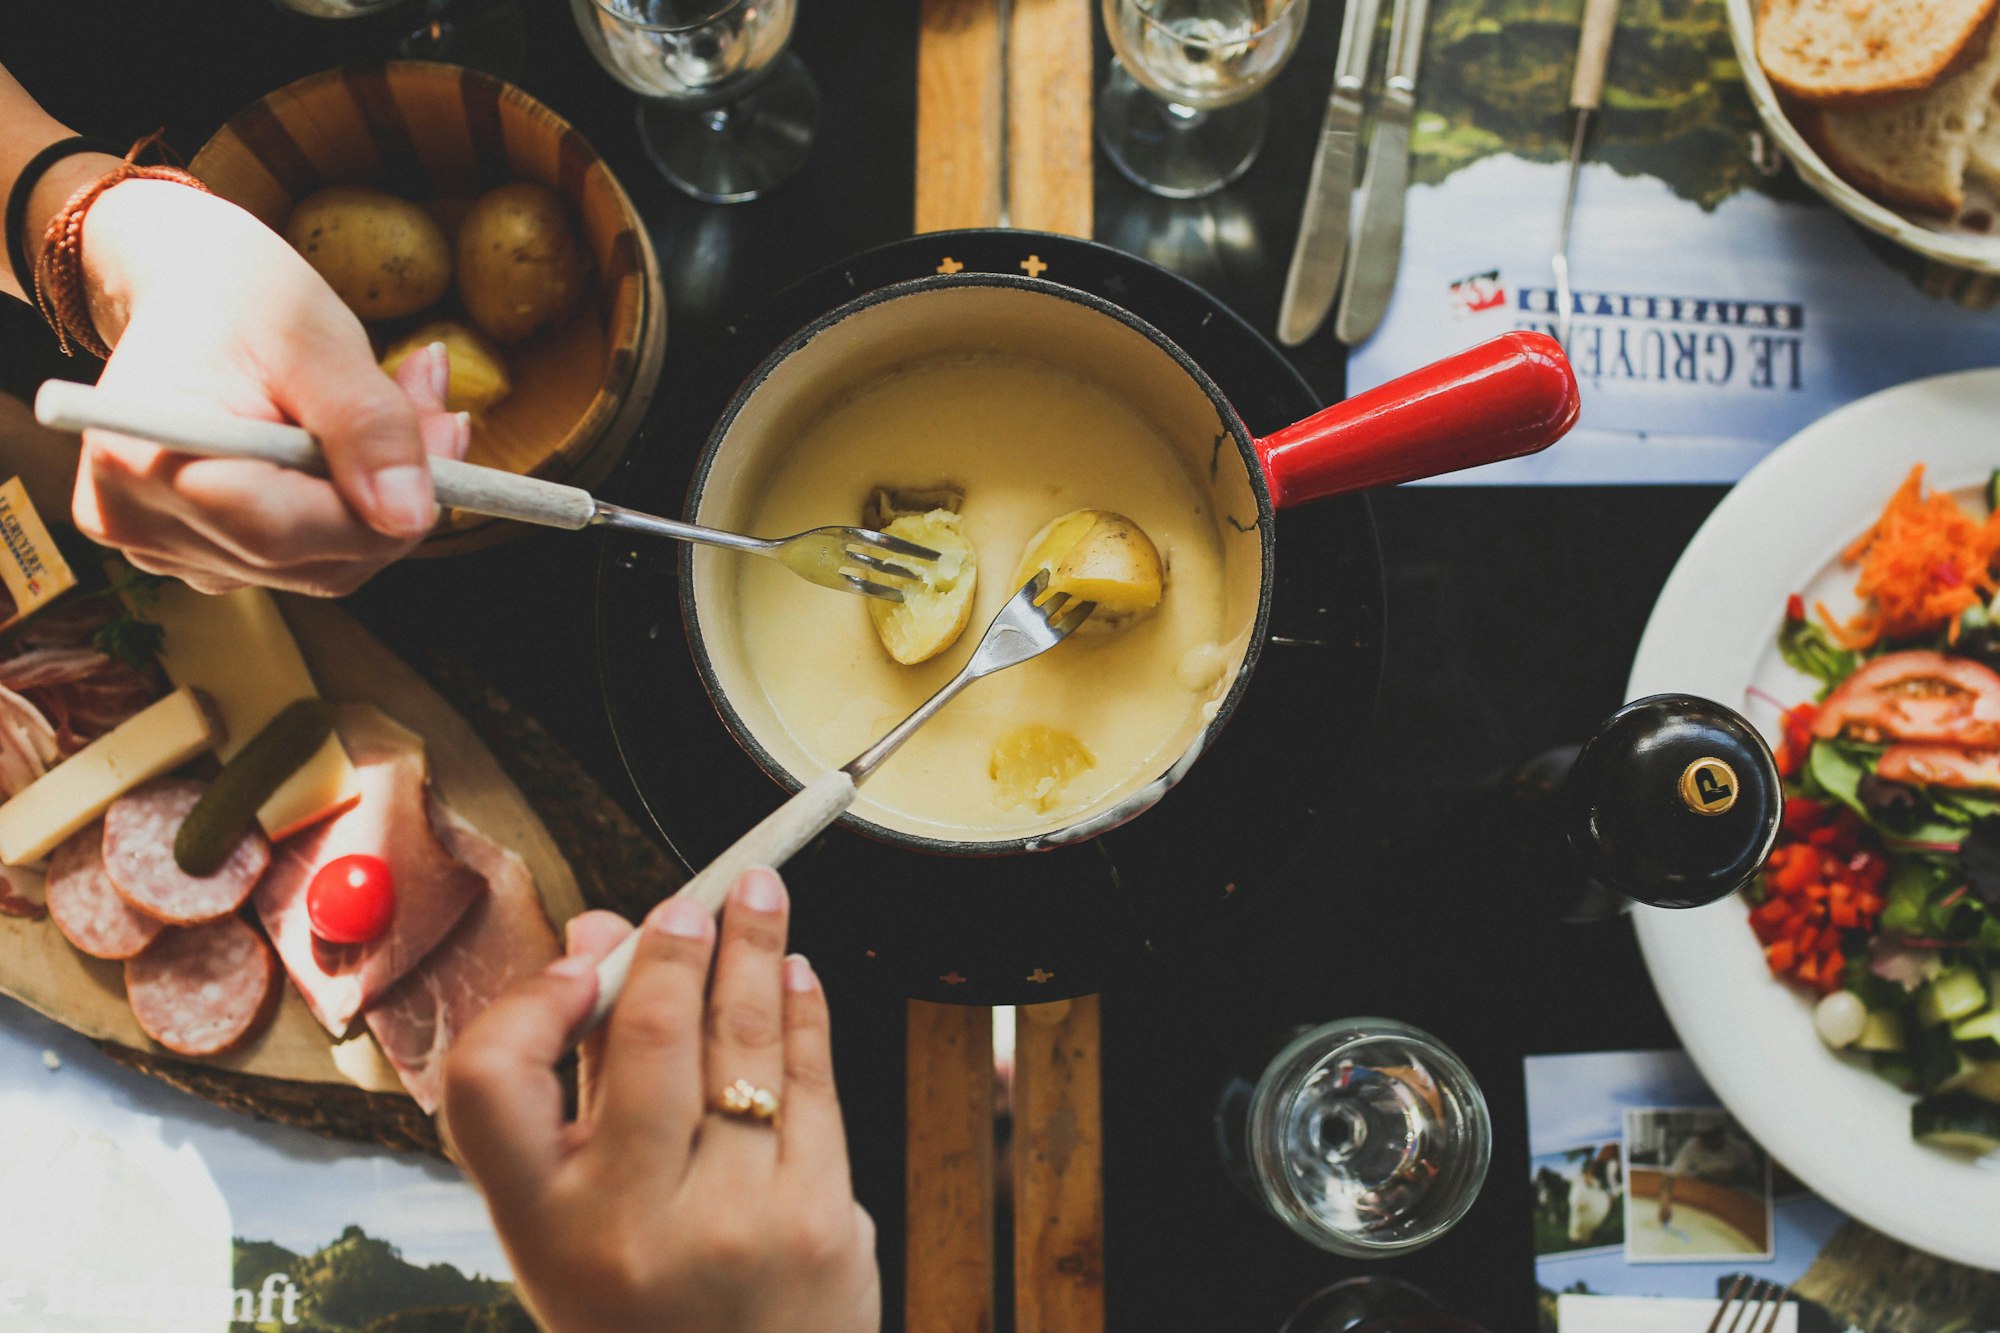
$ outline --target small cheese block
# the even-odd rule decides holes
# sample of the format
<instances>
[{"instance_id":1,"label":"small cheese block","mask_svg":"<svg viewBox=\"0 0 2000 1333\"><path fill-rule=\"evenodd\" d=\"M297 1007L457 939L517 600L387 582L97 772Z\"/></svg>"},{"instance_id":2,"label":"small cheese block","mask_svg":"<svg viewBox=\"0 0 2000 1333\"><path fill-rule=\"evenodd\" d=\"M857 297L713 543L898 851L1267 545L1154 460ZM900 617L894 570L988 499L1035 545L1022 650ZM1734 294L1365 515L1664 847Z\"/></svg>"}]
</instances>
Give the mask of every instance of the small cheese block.
<instances>
[{"instance_id":1,"label":"small cheese block","mask_svg":"<svg viewBox=\"0 0 2000 1333\"><path fill-rule=\"evenodd\" d=\"M174 580L161 586L157 602L145 612L165 629L159 660L174 684L200 689L216 703L226 733L216 752L225 762L250 742L279 712L298 699L317 697L317 688L270 593L253 587L218 595L201 594ZM257 813L267 837L277 841L354 803L359 789L354 768L336 735L271 795Z\"/></svg>"},{"instance_id":2,"label":"small cheese block","mask_svg":"<svg viewBox=\"0 0 2000 1333\"><path fill-rule=\"evenodd\" d=\"M22 865L40 861L67 837L102 814L117 797L174 769L216 744L214 721L195 690L183 687L146 708L39 778L0 807L0 863Z\"/></svg>"}]
</instances>

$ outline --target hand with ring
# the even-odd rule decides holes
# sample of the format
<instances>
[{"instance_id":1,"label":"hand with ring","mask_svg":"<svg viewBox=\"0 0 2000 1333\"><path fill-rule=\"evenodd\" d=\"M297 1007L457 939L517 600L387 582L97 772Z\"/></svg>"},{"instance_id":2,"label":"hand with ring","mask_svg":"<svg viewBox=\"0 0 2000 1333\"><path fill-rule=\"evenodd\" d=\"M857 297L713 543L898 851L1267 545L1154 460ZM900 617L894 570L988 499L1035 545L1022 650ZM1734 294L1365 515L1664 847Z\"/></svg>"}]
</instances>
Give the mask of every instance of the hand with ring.
<instances>
[{"instance_id":1,"label":"hand with ring","mask_svg":"<svg viewBox=\"0 0 2000 1333\"><path fill-rule=\"evenodd\" d=\"M647 915L626 986L607 1020L579 1049L577 1117L568 1120L555 1067L595 999L594 965L633 929L611 913L587 912L568 924L568 954L491 1005L457 1042L446 1061L442 1118L446 1139L486 1198L525 1303L551 1333L620 1333L669 1328L678 1333L874 1333L881 1321L873 1222L854 1198L832 1067L825 994L804 958L784 956L789 900L777 874L761 869L746 873L733 889L720 923L694 901L671 897Z\"/></svg>"}]
</instances>

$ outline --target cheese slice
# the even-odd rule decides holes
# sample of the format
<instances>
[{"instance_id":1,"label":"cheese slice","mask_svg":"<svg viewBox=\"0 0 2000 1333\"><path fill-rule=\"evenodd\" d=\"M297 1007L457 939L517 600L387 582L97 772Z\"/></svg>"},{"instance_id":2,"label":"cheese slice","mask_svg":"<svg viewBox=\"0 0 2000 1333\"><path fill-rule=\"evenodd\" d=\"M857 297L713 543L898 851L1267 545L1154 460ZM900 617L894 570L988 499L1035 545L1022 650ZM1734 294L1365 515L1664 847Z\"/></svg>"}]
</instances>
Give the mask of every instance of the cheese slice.
<instances>
[{"instance_id":1,"label":"cheese slice","mask_svg":"<svg viewBox=\"0 0 2000 1333\"><path fill-rule=\"evenodd\" d=\"M281 710L298 699L317 697L317 690L300 652L269 592L251 587L219 595L202 594L175 580L162 584L156 602L143 613L164 627L159 660L175 685L196 687L211 698L219 711L225 733L216 751L225 763L252 740ZM359 794L355 771L337 736L332 736L306 764L285 781L259 809L258 818L267 835L275 841L351 805Z\"/></svg>"},{"instance_id":2,"label":"cheese slice","mask_svg":"<svg viewBox=\"0 0 2000 1333\"><path fill-rule=\"evenodd\" d=\"M210 714L194 690L183 687L146 708L39 778L0 807L0 863L20 865L41 861L63 840L98 817L120 795L181 765L216 744L216 731Z\"/></svg>"}]
</instances>

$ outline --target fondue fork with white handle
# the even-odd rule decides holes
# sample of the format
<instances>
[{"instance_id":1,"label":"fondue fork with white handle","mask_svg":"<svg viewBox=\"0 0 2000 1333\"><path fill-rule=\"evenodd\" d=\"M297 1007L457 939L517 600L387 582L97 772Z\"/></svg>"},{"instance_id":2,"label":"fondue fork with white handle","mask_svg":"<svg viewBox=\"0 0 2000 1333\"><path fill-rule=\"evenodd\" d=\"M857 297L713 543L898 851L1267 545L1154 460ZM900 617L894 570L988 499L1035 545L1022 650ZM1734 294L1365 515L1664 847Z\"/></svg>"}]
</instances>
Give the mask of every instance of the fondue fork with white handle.
<instances>
[{"instance_id":1,"label":"fondue fork with white handle","mask_svg":"<svg viewBox=\"0 0 2000 1333\"><path fill-rule=\"evenodd\" d=\"M765 539L700 526L604 503L580 488L435 456L429 464L438 504L495 517L569 530L605 526L771 557L816 585L901 603L902 590L868 575L899 579L919 579L918 570L882 558L877 552L913 562L936 561L938 552L893 536L859 527L827 526L781 538ZM228 414L165 397L129 395L63 380L48 380L37 393L35 412L41 424L62 430L105 429L195 455L257 460L325 476L325 462L316 438L301 427Z\"/></svg>"},{"instance_id":2,"label":"fondue fork with white handle","mask_svg":"<svg viewBox=\"0 0 2000 1333\"><path fill-rule=\"evenodd\" d=\"M850 763L806 785L690 880L674 896L691 896L712 911L719 911L732 885L745 871L758 866L777 868L811 842L852 805L860 784L919 728L973 681L1030 660L1055 646L1081 626L1095 608L1095 602L1075 602L1064 592L1041 599L1050 579L1047 569L1038 572L1001 607L963 669L918 709ZM579 1041L605 1018L624 985L639 935L628 936L597 965L598 994L591 1015L576 1037Z\"/></svg>"}]
</instances>

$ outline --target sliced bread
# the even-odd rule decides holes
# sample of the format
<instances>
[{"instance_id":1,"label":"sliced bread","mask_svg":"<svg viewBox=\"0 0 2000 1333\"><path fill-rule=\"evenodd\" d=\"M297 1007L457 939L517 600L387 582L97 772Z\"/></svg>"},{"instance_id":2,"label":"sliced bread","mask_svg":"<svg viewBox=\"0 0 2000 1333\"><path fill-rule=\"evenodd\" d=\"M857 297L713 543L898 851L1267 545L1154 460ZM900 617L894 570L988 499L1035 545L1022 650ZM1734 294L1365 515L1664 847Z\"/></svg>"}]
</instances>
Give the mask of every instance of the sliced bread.
<instances>
[{"instance_id":1,"label":"sliced bread","mask_svg":"<svg viewBox=\"0 0 2000 1333\"><path fill-rule=\"evenodd\" d=\"M1771 82L1788 95L1805 101L1834 104L1876 101L1926 89L1961 63L1995 11L1995 0L1759 0L1756 37L1758 59Z\"/></svg>"},{"instance_id":2,"label":"sliced bread","mask_svg":"<svg viewBox=\"0 0 2000 1333\"><path fill-rule=\"evenodd\" d=\"M1986 120L1972 139L1967 164L1968 176L1984 185L1988 191L2000 196L2000 85L1996 85L1996 91L1988 102Z\"/></svg>"},{"instance_id":3,"label":"sliced bread","mask_svg":"<svg viewBox=\"0 0 2000 1333\"><path fill-rule=\"evenodd\" d=\"M1972 143L1986 125L2000 75L2000 41L1988 41L1978 58L1919 96L1886 106L1851 109L1803 107L1794 122L1831 168L1863 191L1884 202L1944 217L1954 216L1964 203L1964 181Z\"/></svg>"}]
</instances>

